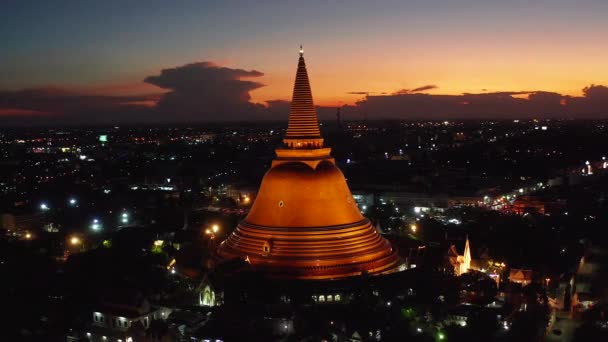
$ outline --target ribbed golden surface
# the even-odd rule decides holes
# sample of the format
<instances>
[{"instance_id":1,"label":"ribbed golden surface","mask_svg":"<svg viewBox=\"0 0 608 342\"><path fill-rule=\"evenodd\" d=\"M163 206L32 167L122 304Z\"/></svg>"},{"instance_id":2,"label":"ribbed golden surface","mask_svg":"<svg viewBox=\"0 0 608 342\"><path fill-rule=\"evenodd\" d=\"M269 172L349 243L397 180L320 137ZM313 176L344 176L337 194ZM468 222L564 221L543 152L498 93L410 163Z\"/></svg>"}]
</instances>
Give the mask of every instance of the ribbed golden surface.
<instances>
[{"instance_id":1,"label":"ribbed golden surface","mask_svg":"<svg viewBox=\"0 0 608 342\"><path fill-rule=\"evenodd\" d=\"M363 273L380 273L394 271L401 261L391 244L380 235L367 218L363 217L352 196L342 172L337 168L328 148L324 148L315 111L303 57L301 52L288 128L284 141L288 147L277 149L277 157L263 179L255 201L248 215L218 248L215 255L218 261L236 258L242 258L249 261L253 268L264 271L275 277L306 279L333 279L359 275Z\"/></svg>"},{"instance_id":2,"label":"ribbed golden surface","mask_svg":"<svg viewBox=\"0 0 608 342\"><path fill-rule=\"evenodd\" d=\"M277 277L316 279L339 278L358 275L363 272L372 273L384 272L395 268L399 263L399 258L389 242L380 236L369 220L362 216L352 196L342 173L332 162L323 161L314 169L305 164L297 162L281 164L268 171L263 180L256 200L248 216L226 240L219 247L217 253L223 259L240 257L247 258L254 267L264 270Z\"/></svg>"},{"instance_id":3,"label":"ribbed golden surface","mask_svg":"<svg viewBox=\"0 0 608 342\"><path fill-rule=\"evenodd\" d=\"M317 139L321 138L317 116L313 102L312 94L307 73L305 62L303 56L300 56L298 66L294 88L287 131L285 138L287 140L294 139L298 140Z\"/></svg>"}]
</instances>

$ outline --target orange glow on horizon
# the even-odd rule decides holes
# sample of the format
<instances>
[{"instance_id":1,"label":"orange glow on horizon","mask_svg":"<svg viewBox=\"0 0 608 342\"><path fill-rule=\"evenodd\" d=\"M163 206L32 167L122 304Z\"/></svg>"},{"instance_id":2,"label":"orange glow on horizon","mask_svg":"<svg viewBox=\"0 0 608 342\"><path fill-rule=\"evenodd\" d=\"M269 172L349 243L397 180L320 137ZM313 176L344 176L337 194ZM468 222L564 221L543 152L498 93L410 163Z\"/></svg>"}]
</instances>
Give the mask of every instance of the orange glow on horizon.
<instances>
[{"instance_id":1,"label":"orange glow on horizon","mask_svg":"<svg viewBox=\"0 0 608 342\"><path fill-rule=\"evenodd\" d=\"M5 108L0 108L0 117L13 117L34 116L53 114L51 112L41 111L23 109Z\"/></svg>"}]
</instances>

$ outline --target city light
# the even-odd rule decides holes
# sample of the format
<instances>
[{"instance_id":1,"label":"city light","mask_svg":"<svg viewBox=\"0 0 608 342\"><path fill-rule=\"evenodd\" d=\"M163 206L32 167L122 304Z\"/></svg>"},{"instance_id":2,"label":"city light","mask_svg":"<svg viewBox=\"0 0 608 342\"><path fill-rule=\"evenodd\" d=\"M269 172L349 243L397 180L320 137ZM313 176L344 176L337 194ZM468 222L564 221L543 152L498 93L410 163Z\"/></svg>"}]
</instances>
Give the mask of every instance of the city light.
<instances>
[{"instance_id":1,"label":"city light","mask_svg":"<svg viewBox=\"0 0 608 342\"><path fill-rule=\"evenodd\" d=\"M213 233L217 233L219 230L219 225L215 224L212 226L212 229Z\"/></svg>"},{"instance_id":2,"label":"city light","mask_svg":"<svg viewBox=\"0 0 608 342\"><path fill-rule=\"evenodd\" d=\"M73 245L77 245L81 243L81 239L76 236L74 236L70 238L70 243Z\"/></svg>"},{"instance_id":3,"label":"city light","mask_svg":"<svg viewBox=\"0 0 608 342\"><path fill-rule=\"evenodd\" d=\"M68 202L70 206L75 206L77 205L77 201L76 199L72 197L72 198L69 199Z\"/></svg>"},{"instance_id":4,"label":"city light","mask_svg":"<svg viewBox=\"0 0 608 342\"><path fill-rule=\"evenodd\" d=\"M28 232L25 234L25 239L29 240L30 239L32 238L32 234Z\"/></svg>"},{"instance_id":5,"label":"city light","mask_svg":"<svg viewBox=\"0 0 608 342\"><path fill-rule=\"evenodd\" d=\"M40 209L44 211L48 211L50 208L47 203L41 203L39 207L40 207Z\"/></svg>"},{"instance_id":6,"label":"city light","mask_svg":"<svg viewBox=\"0 0 608 342\"><path fill-rule=\"evenodd\" d=\"M93 219L92 224L91 222L90 228L95 231L99 231L102 227L102 226L99 220L97 219Z\"/></svg>"},{"instance_id":7,"label":"city light","mask_svg":"<svg viewBox=\"0 0 608 342\"><path fill-rule=\"evenodd\" d=\"M129 223L129 214L127 212L123 212L121 215L121 221L124 225L125 224Z\"/></svg>"},{"instance_id":8,"label":"city light","mask_svg":"<svg viewBox=\"0 0 608 342\"><path fill-rule=\"evenodd\" d=\"M416 233L418 228L416 224L411 224L410 227L410 229L412 233Z\"/></svg>"}]
</instances>

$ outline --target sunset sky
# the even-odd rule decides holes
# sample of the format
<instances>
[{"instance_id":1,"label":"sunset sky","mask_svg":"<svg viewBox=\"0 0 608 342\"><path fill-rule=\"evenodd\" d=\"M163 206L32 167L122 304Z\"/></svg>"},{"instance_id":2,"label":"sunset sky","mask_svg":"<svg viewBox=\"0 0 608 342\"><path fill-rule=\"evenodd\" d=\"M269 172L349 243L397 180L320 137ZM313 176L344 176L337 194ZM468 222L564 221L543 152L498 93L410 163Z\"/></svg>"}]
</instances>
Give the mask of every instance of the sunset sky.
<instances>
[{"instance_id":1,"label":"sunset sky","mask_svg":"<svg viewBox=\"0 0 608 342\"><path fill-rule=\"evenodd\" d=\"M523 0L327 1L132 1L65 0L49 1L3 0L0 4L0 91L9 92L41 88L93 96L134 96L156 94L168 91L143 80L169 69L195 63L210 62L217 66L259 72L260 75L237 77L261 84L249 88L250 102L266 105L266 101L290 100L297 61L298 45L303 43L316 105L329 106L352 104L364 98L366 92L378 95L430 85L437 86L424 92L435 95L456 95L464 93L525 92L543 91L582 97L584 88L593 84L608 85L608 19L608 0ZM11 101L0 99L0 111L9 109Z\"/></svg>"}]
</instances>

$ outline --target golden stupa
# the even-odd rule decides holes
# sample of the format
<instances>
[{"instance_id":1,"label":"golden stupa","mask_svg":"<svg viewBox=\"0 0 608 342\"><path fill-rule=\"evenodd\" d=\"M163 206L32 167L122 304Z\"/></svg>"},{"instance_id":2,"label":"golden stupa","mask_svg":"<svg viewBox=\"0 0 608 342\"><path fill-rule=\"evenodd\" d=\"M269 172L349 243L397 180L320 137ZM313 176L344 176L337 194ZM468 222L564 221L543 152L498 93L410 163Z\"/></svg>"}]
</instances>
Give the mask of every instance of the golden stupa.
<instances>
[{"instance_id":1,"label":"golden stupa","mask_svg":"<svg viewBox=\"0 0 608 342\"><path fill-rule=\"evenodd\" d=\"M391 244L380 235L368 219L363 216L354 200L343 174L336 165L330 154L331 149L324 147L314 106L302 49L301 47L287 131L283 147L276 150L277 157L263 179L256 199L248 215L228 238L218 246L216 257L221 260L240 258L248 261L254 268L266 272L272 277L304 279L332 279L358 275L391 272L400 264L400 259Z\"/></svg>"}]
</instances>

